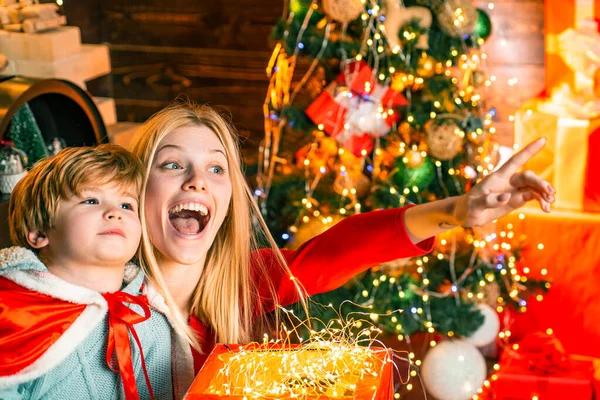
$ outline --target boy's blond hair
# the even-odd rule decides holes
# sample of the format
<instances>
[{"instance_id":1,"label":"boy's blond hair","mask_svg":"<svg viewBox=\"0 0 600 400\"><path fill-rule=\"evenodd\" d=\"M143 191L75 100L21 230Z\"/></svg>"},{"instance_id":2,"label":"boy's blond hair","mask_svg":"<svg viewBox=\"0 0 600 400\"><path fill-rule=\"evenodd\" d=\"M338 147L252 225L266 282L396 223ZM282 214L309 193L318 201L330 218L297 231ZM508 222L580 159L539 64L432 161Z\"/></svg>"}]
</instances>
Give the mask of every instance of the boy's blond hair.
<instances>
[{"instance_id":1,"label":"boy's blond hair","mask_svg":"<svg viewBox=\"0 0 600 400\"><path fill-rule=\"evenodd\" d=\"M144 172L139 158L120 146L109 144L103 144L95 147L74 147L63 149L55 156L44 159L35 164L25 177L18 182L12 193L9 204L9 223L10 237L14 245L31 248L27 238L29 232L38 231L44 232L53 227L61 199L66 199L74 195L79 196L86 186L95 186L112 185L120 187L138 200Z\"/></svg>"}]
</instances>

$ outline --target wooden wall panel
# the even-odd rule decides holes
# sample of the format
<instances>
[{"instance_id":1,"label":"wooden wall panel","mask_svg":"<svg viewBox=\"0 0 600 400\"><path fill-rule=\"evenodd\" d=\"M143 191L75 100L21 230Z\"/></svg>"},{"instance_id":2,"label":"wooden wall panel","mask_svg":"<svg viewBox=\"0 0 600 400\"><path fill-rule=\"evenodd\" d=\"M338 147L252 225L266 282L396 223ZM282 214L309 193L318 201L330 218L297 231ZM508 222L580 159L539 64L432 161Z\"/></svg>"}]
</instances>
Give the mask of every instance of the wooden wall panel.
<instances>
[{"instance_id":1,"label":"wooden wall panel","mask_svg":"<svg viewBox=\"0 0 600 400\"><path fill-rule=\"evenodd\" d=\"M478 1L478 6L486 11L492 20L492 35L483 47L488 55L486 72L488 76L495 76L496 80L487 93L487 103L496 108L496 126L499 140L502 144L510 146L513 142L513 125L508 119L524 101L539 94L544 88L544 41L543 32L544 4L543 0L495 0L493 10L488 7L490 1ZM518 83L511 84L516 77Z\"/></svg>"},{"instance_id":2,"label":"wooden wall panel","mask_svg":"<svg viewBox=\"0 0 600 400\"><path fill-rule=\"evenodd\" d=\"M283 6L280 0L225 0L215 1L163 0L104 0L104 23L107 29L105 40L119 44L167 46L205 48L222 48L248 50L263 50L268 48L268 37L274 21L281 15Z\"/></svg>"}]
</instances>

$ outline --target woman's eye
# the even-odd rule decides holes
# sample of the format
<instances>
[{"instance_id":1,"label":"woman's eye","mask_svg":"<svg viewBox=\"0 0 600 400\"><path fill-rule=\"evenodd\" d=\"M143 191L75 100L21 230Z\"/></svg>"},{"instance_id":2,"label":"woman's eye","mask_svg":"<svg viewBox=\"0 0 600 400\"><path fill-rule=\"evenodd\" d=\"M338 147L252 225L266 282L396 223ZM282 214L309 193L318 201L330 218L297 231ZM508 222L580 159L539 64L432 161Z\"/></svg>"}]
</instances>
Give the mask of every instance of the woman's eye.
<instances>
[{"instance_id":1,"label":"woman's eye","mask_svg":"<svg viewBox=\"0 0 600 400\"><path fill-rule=\"evenodd\" d=\"M86 199L80 204L99 204L99 201L97 199L93 198L88 198L90 199Z\"/></svg>"},{"instance_id":2,"label":"woman's eye","mask_svg":"<svg viewBox=\"0 0 600 400\"><path fill-rule=\"evenodd\" d=\"M217 165L218 166L213 166L209 168L209 172L210 171L216 174L222 174L226 171L222 167Z\"/></svg>"},{"instance_id":3,"label":"woman's eye","mask_svg":"<svg viewBox=\"0 0 600 400\"><path fill-rule=\"evenodd\" d=\"M175 162L168 162L164 164L163 163L162 168L167 169L182 169L182 167L179 163Z\"/></svg>"}]
</instances>

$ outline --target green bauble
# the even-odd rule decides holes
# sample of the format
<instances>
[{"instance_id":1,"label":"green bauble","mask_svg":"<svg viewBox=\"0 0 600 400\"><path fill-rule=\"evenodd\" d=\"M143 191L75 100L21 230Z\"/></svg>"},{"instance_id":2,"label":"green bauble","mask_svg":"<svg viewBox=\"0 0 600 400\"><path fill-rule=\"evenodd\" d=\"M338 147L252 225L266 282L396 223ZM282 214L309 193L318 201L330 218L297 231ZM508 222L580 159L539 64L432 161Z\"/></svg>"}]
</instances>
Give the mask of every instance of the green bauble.
<instances>
[{"instance_id":1,"label":"green bauble","mask_svg":"<svg viewBox=\"0 0 600 400\"><path fill-rule=\"evenodd\" d=\"M476 11L478 15L476 23L474 29L474 34L479 38L485 41L488 39L492 32L492 26L491 21L487 13L483 10L478 8Z\"/></svg>"},{"instance_id":2,"label":"green bauble","mask_svg":"<svg viewBox=\"0 0 600 400\"><path fill-rule=\"evenodd\" d=\"M420 164L410 168L410 163L405 163L403 159L404 157L398 157L395 164L397 171L391 178L395 185L404 188L411 188L415 186L422 190L428 187L433 181L435 177L436 169L434 164L429 157L424 157Z\"/></svg>"}]
</instances>

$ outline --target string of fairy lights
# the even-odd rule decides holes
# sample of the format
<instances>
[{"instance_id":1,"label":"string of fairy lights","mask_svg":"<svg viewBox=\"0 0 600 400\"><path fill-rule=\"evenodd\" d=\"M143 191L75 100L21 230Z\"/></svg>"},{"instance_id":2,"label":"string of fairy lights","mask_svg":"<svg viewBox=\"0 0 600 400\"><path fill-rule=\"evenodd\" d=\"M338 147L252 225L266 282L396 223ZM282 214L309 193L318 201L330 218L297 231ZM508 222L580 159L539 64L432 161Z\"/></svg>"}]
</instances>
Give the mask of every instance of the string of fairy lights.
<instances>
[{"instance_id":1,"label":"string of fairy lights","mask_svg":"<svg viewBox=\"0 0 600 400\"><path fill-rule=\"evenodd\" d=\"M385 386L393 376L390 370L397 372L404 379L396 360L407 364L407 376L416 377L417 372L412 361L415 355L386 348L377 338L382 332L368 320L363 318L368 312L361 312L351 316L345 316L337 310L338 318L331 321L323 321L313 317L306 319L297 317L292 310L281 308L288 322L282 324L283 334L276 338L272 338L265 334L262 343L252 343L229 348L213 360L207 360L210 369L215 362L218 370L206 383L203 393L221 396L240 396L244 399L275 397L306 399L322 396L330 398L345 398L357 396L373 398L377 392L378 398L388 390ZM302 337L300 332L308 330L308 337ZM398 384L412 385L408 379Z\"/></svg>"}]
</instances>

